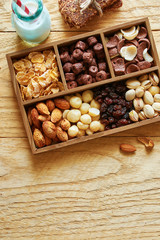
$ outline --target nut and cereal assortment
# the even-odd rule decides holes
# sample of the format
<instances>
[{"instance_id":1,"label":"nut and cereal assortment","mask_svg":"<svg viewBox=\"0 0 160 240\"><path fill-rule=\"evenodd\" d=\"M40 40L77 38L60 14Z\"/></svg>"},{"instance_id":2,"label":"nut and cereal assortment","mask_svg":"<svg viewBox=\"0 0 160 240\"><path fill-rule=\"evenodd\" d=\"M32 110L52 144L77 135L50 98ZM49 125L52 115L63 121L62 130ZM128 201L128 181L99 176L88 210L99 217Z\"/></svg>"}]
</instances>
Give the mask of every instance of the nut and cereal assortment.
<instances>
[{"instance_id":1,"label":"nut and cereal assortment","mask_svg":"<svg viewBox=\"0 0 160 240\"><path fill-rule=\"evenodd\" d=\"M69 46L63 47L60 48L60 58L63 66L63 70L65 75L65 81L66 79L68 89L71 89L76 87L79 86L101 81L110 78L110 75L109 70L106 61L104 49L102 44L99 39L95 36L90 36L92 37L89 37L85 40L80 40Z\"/></svg>"},{"instance_id":2,"label":"nut and cereal assortment","mask_svg":"<svg viewBox=\"0 0 160 240\"><path fill-rule=\"evenodd\" d=\"M20 88L23 100L29 100L33 98L37 98L41 96L53 94L58 92L64 90L62 82L60 80L60 76L57 64L56 57L53 51L51 50L46 50L42 52L33 52L29 53L29 55L17 61L15 61L13 65L16 73L16 79L20 85Z\"/></svg>"},{"instance_id":3,"label":"nut and cereal assortment","mask_svg":"<svg viewBox=\"0 0 160 240\"><path fill-rule=\"evenodd\" d=\"M70 41L60 41L28 50L16 53L7 54L7 58L19 104L32 151L34 154L65 146L129 129L140 126L159 121L160 109L160 94L159 77L160 73L158 57L147 18L134 21L131 23L117 27L111 31L107 29L85 34L81 37L72 37ZM126 145L121 147L127 151L136 150ZM148 140L142 139L146 146L154 145ZM14 77L13 70L15 71L16 78ZM20 98L25 101L22 104Z\"/></svg>"},{"instance_id":4,"label":"nut and cereal assortment","mask_svg":"<svg viewBox=\"0 0 160 240\"><path fill-rule=\"evenodd\" d=\"M153 65L153 59L149 52L151 47L151 44L148 35L147 29L143 25L133 26L131 28L123 30L123 29L116 33L112 36L110 37L106 37L106 44L111 60L114 71L116 76L118 76L142 70L149 68Z\"/></svg>"}]
</instances>

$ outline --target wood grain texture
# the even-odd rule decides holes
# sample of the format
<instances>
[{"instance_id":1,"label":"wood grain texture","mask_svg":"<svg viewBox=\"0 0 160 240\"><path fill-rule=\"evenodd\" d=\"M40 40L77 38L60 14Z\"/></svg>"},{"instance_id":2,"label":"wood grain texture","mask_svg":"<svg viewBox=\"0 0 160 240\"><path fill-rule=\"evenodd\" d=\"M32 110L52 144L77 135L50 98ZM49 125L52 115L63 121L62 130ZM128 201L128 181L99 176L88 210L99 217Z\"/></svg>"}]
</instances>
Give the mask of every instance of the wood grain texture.
<instances>
[{"instance_id":1,"label":"wood grain texture","mask_svg":"<svg viewBox=\"0 0 160 240\"><path fill-rule=\"evenodd\" d=\"M13 90L5 57L6 53L23 49L27 47L17 36L13 31L10 22L10 1L1 0L0 5L1 16L0 35L1 42L0 55L0 111L1 115L0 128L0 239L9 240L13 239L40 240L80 240L84 239L127 240L160 240L160 189L159 184L160 160L160 123L128 131L111 137L107 137L76 145L35 156L31 154L29 144L23 126L20 114ZM160 0L146 1L124 0L123 8L101 19L84 28L78 31L88 31L108 26L149 15L150 22L153 32L159 54L160 50L159 12ZM57 1L43 0L49 9L52 20L52 30L57 32L52 32L47 42L76 35L75 29L70 30L63 22L57 10ZM151 136L155 143L155 148L150 154L145 149L137 140L138 135ZM119 144L124 142L131 143L137 147L136 153L132 155L126 155L119 151Z\"/></svg>"}]
</instances>

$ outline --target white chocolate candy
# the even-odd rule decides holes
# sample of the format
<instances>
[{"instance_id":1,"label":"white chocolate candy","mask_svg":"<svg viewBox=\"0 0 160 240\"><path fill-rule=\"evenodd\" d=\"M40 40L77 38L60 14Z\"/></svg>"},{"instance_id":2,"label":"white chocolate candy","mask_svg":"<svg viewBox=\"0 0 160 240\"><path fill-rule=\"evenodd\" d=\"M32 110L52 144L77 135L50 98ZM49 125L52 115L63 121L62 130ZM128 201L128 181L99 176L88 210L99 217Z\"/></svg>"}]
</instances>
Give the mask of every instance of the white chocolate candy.
<instances>
[{"instance_id":1,"label":"white chocolate candy","mask_svg":"<svg viewBox=\"0 0 160 240\"><path fill-rule=\"evenodd\" d=\"M88 124L85 124L79 121L78 123L77 121L77 127L82 130L87 130L89 126Z\"/></svg>"},{"instance_id":2,"label":"white chocolate candy","mask_svg":"<svg viewBox=\"0 0 160 240\"><path fill-rule=\"evenodd\" d=\"M70 101L71 97L73 97L73 95L67 95L63 97L68 101Z\"/></svg>"},{"instance_id":3,"label":"white chocolate candy","mask_svg":"<svg viewBox=\"0 0 160 240\"><path fill-rule=\"evenodd\" d=\"M94 108L100 109L100 105L101 106L99 102L94 99L93 99L90 104L91 107Z\"/></svg>"},{"instance_id":4,"label":"white chocolate candy","mask_svg":"<svg viewBox=\"0 0 160 240\"><path fill-rule=\"evenodd\" d=\"M85 114L88 113L90 106L88 103L82 103L81 107L80 108L81 114Z\"/></svg>"},{"instance_id":5,"label":"white chocolate candy","mask_svg":"<svg viewBox=\"0 0 160 240\"><path fill-rule=\"evenodd\" d=\"M145 50L144 48L143 54L143 58L144 56L145 61L152 62L153 61L153 57L152 59L151 55L149 55L147 47Z\"/></svg>"},{"instance_id":6,"label":"white chocolate candy","mask_svg":"<svg viewBox=\"0 0 160 240\"><path fill-rule=\"evenodd\" d=\"M130 45L132 46L126 46L121 48L120 53L120 54L124 59L128 61L132 61L135 57L137 54L137 49L135 45Z\"/></svg>"},{"instance_id":7,"label":"white chocolate candy","mask_svg":"<svg viewBox=\"0 0 160 240\"><path fill-rule=\"evenodd\" d=\"M86 124L90 124L92 120L90 115L89 114L85 114L81 116L80 119L82 123Z\"/></svg>"},{"instance_id":8,"label":"white chocolate candy","mask_svg":"<svg viewBox=\"0 0 160 240\"><path fill-rule=\"evenodd\" d=\"M72 125L68 130L68 135L71 137L76 137L79 131L78 127L76 125Z\"/></svg>"},{"instance_id":9,"label":"white chocolate candy","mask_svg":"<svg viewBox=\"0 0 160 240\"><path fill-rule=\"evenodd\" d=\"M70 105L74 108L80 108L81 104L82 106L82 101L80 97L74 96L70 98Z\"/></svg>"},{"instance_id":10,"label":"white chocolate candy","mask_svg":"<svg viewBox=\"0 0 160 240\"><path fill-rule=\"evenodd\" d=\"M134 26L130 27L132 28L124 29L126 30L121 29L121 33L124 35L129 35L134 34L135 30L136 32L136 27Z\"/></svg>"},{"instance_id":11,"label":"white chocolate candy","mask_svg":"<svg viewBox=\"0 0 160 240\"><path fill-rule=\"evenodd\" d=\"M100 122L100 127L99 131L104 131L105 129L105 125L101 123Z\"/></svg>"},{"instance_id":12,"label":"white chocolate candy","mask_svg":"<svg viewBox=\"0 0 160 240\"><path fill-rule=\"evenodd\" d=\"M80 98L81 98L82 101L82 97L80 93L76 93L75 95Z\"/></svg>"},{"instance_id":13,"label":"white chocolate candy","mask_svg":"<svg viewBox=\"0 0 160 240\"><path fill-rule=\"evenodd\" d=\"M99 115L100 114L100 110L95 108L89 108L89 114L91 117L95 117Z\"/></svg>"},{"instance_id":14,"label":"white chocolate candy","mask_svg":"<svg viewBox=\"0 0 160 240\"><path fill-rule=\"evenodd\" d=\"M63 118L66 119L67 119L67 115L70 110L64 110L63 114Z\"/></svg>"},{"instance_id":15,"label":"white chocolate candy","mask_svg":"<svg viewBox=\"0 0 160 240\"><path fill-rule=\"evenodd\" d=\"M92 135L94 133L88 128L86 131L87 136L88 135Z\"/></svg>"},{"instance_id":16,"label":"white chocolate candy","mask_svg":"<svg viewBox=\"0 0 160 240\"><path fill-rule=\"evenodd\" d=\"M91 122L90 126L90 130L93 132L95 132L99 131L100 127L101 126L99 121L95 121Z\"/></svg>"},{"instance_id":17,"label":"white chocolate candy","mask_svg":"<svg viewBox=\"0 0 160 240\"><path fill-rule=\"evenodd\" d=\"M139 32L139 27L138 25L137 30L135 26L132 27L128 29L122 30L121 31L125 39L130 40L132 40L136 38Z\"/></svg>"},{"instance_id":18,"label":"white chocolate candy","mask_svg":"<svg viewBox=\"0 0 160 240\"><path fill-rule=\"evenodd\" d=\"M92 101L93 97L93 91L89 90L87 90L82 93L82 98L83 102L88 103Z\"/></svg>"},{"instance_id":19,"label":"white chocolate candy","mask_svg":"<svg viewBox=\"0 0 160 240\"><path fill-rule=\"evenodd\" d=\"M122 40L123 36L124 35L120 32L117 32L116 35L118 36L119 40Z\"/></svg>"},{"instance_id":20,"label":"white chocolate candy","mask_svg":"<svg viewBox=\"0 0 160 240\"><path fill-rule=\"evenodd\" d=\"M71 122L74 123L78 122L81 116L81 112L79 110L73 109L74 110L70 110L67 115L68 122L69 121Z\"/></svg>"},{"instance_id":21,"label":"white chocolate candy","mask_svg":"<svg viewBox=\"0 0 160 240\"><path fill-rule=\"evenodd\" d=\"M77 136L78 137L85 136L85 130L79 129Z\"/></svg>"},{"instance_id":22,"label":"white chocolate candy","mask_svg":"<svg viewBox=\"0 0 160 240\"><path fill-rule=\"evenodd\" d=\"M96 121L100 120L100 113L98 116L94 117L92 117L92 121Z\"/></svg>"}]
</instances>

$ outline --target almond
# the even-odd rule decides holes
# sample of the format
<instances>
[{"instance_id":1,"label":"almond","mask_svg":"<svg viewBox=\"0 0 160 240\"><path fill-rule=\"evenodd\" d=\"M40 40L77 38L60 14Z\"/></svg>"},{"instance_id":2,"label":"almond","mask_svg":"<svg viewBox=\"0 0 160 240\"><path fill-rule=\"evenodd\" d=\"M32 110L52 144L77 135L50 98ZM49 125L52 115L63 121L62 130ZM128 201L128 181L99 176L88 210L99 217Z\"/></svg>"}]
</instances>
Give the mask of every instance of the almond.
<instances>
[{"instance_id":1,"label":"almond","mask_svg":"<svg viewBox=\"0 0 160 240\"><path fill-rule=\"evenodd\" d=\"M53 140L53 143L60 143L61 142L57 136L56 134L56 136Z\"/></svg>"},{"instance_id":2,"label":"almond","mask_svg":"<svg viewBox=\"0 0 160 240\"><path fill-rule=\"evenodd\" d=\"M31 111L31 117L32 121L36 128L40 129L41 125L41 124L38 118L39 115L37 109L33 108Z\"/></svg>"},{"instance_id":3,"label":"almond","mask_svg":"<svg viewBox=\"0 0 160 240\"><path fill-rule=\"evenodd\" d=\"M37 105L36 103L36 107L39 113L43 115L49 115L50 113L46 104L42 103L38 103Z\"/></svg>"},{"instance_id":4,"label":"almond","mask_svg":"<svg viewBox=\"0 0 160 240\"><path fill-rule=\"evenodd\" d=\"M30 126L32 126L32 125L33 121L32 123L31 112L32 108L29 108L27 113L28 119Z\"/></svg>"},{"instance_id":5,"label":"almond","mask_svg":"<svg viewBox=\"0 0 160 240\"><path fill-rule=\"evenodd\" d=\"M57 136L60 141L64 142L68 140L68 134L64 131L63 131L61 127L57 127Z\"/></svg>"},{"instance_id":6,"label":"almond","mask_svg":"<svg viewBox=\"0 0 160 240\"><path fill-rule=\"evenodd\" d=\"M54 99L54 102L56 107L61 109L64 110L70 109L70 103L65 99L61 98L58 98Z\"/></svg>"},{"instance_id":7,"label":"almond","mask_svg":"<svg viewBox=\"0 0 160 240\"><path fill-rule=\"evenodd\" d=\"M33 138L36 146L40 148L45 146L45 139L42 133L39 129L35 128L35 129L33 133Z\"/></svg>"},{"instance_id":8,"label":"almond","mask_svg":"<svg viewBox=\"0 0 160 240\"><path fill-rule=\"evenodd\" d=\"M51 116L49 115L50 116L44 115L39 115L38 118L41 122L48 121L52 120L51 119Z\"/></svg>"},{"instance_id":9,"label":"almond","mask_svg":"<svg viewBox=\"0 0 160 240\"><path fill-rule=\"evenodd\" d=\"M52 112L54 110L55 106L54 102L51 100L47 100L46 103L47 106L49 111Z\"/></svg>"},{"instance_id":10,"label":"almond","mask_svg":"<svg viewBox=\"0 0 160 240\"><path fill-rule=\"evenodd\" d=\"M152 150L154 146L154 144L153 140L147 137L139 137L137 138L138 140L139 141L145 145L145 146L148 150Z\"/></svg>"},{"instance_id":11,"label":"almond","mask_svg":"<svg viewBox=\"0 0 160 240\"><path fill-rule=\"evenodd\" d=\"M62 119L60 122L59 126L64 130L67 131L70 127L71 126L70 122L66 119Z\"/></svg>"},{"instance_id":12,"label":"almond","mask_svg":"<svg viewBox=\"0 0 160 240\"><path fill-rule=\"evenodd\" d=\"M43 121L42 127L44 134L48 137L52 139L55 138L56 134L56 127L53 123L49 121L45 121L44 123Z\"/></svg>"},{"instance_id":13,"label":"almond","mask_svg":"<svg viewBox=\"0 0 160 240\"><path fill-rule=\"evenodd\" d=\"M132 153L136 151L136 149L133 145L127 144L121 144L120 147L121 150L125 152Z\"/></svg>"},{"instance_id":14,"label":"almond","mask_svg":"<svg viewBox=\"0 0 160 240\"><path fill-rule=\"evenodd\" d=\"M48 137L45 135L44 134L45 142L46 146L48 146L52 144L52 139Z\"/></svg>"},{"instance_id":15,"label":"almond","mask_svg":"<svg viewBox=\"0 0 160 240\"><path fill-rule=\"evenodd\" d=\"M61 110L60 110L57 108L55 108L52 112L51 116L51 120L54 124L55 123L61 120L62 116L62 114Z\"/></svg>"}]
</instances>

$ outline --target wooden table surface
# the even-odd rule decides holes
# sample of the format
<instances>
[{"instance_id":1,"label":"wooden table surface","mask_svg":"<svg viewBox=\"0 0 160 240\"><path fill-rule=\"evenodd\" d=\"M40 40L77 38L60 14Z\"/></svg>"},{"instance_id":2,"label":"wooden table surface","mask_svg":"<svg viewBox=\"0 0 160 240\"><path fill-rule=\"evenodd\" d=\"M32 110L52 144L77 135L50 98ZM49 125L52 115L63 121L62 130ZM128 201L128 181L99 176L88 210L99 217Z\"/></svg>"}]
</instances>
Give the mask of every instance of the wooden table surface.
<instances>
[{"instance_id":1,"label":"wooden table surface","mask_svg":"<svg viewBox=\"0 0 160 240\"><path fill-rule=\"evenodd\" d=\"M94 239L115 240L160 240L160 123L135 129L111 136L64 148L35 156L31 153L12 85L5 55L8 53L29 47L16 34L10 22L10 0L0 0L0 7L1 18L0 31L0 154L0 239L9 239L64 240ZM81 32L94 30L103 27L108 27L131 20L147 16L148 15L159 54L160 54L160 0L147 1L143 0L124 0L124 6L118 10L106 13L102 19L98 17L87 26L79 30L71 29L65 25L58 10L57 0L43 0L49 10L52 21L52 30L47 42L75 35ZM149 154L137 140L137 136L151 136L155 143L155 148ZM131 143L137 147L136 153L131 155L120 153L119 146L123 142Z\"/></svg>"}]
</instances>

